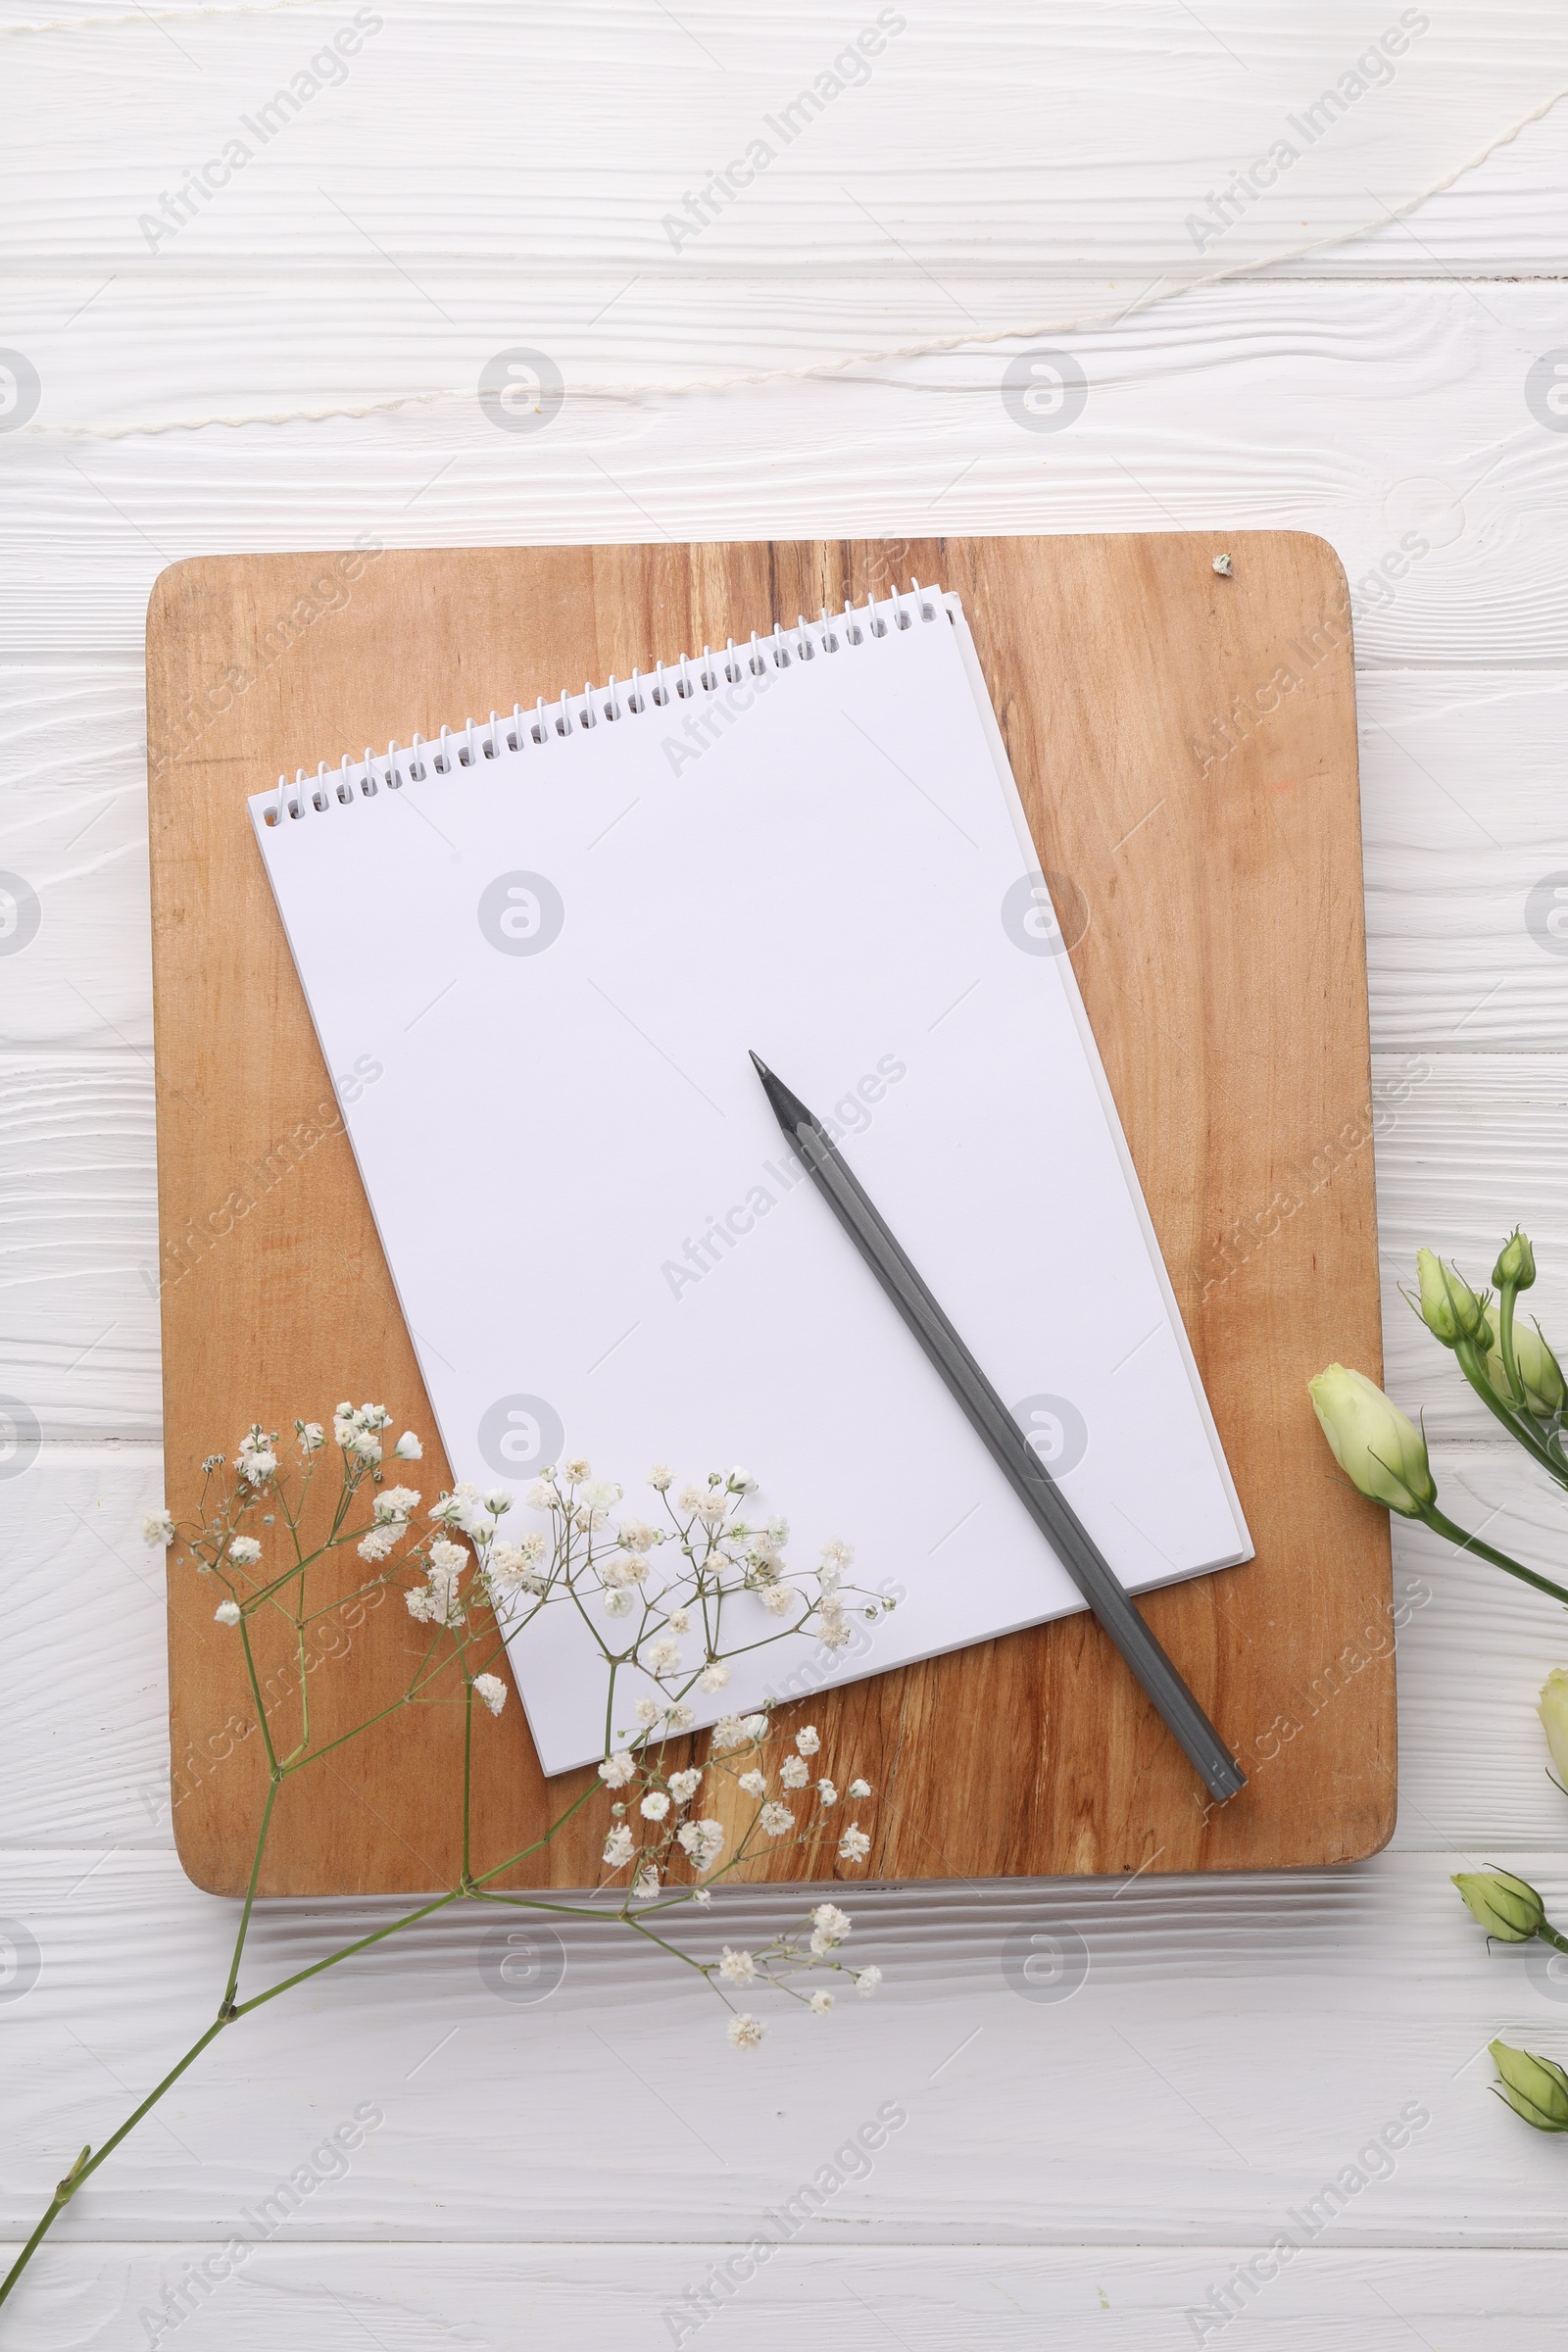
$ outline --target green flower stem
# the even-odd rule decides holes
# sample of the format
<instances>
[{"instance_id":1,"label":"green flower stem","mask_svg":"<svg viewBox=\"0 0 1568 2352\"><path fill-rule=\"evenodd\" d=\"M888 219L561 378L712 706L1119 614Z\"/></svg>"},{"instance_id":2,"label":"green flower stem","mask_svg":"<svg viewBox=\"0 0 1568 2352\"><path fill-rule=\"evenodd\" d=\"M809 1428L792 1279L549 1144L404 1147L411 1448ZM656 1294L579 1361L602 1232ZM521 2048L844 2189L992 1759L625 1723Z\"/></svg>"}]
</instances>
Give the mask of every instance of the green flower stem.
<instances>
[{"instance_id":1,"label":"green flower stem","mask_svg":"<svg viewBox=\"0 0 1568 2352\"><path fill-rule=\"evenodd\" d=\"M1504 1281L1500 1286L1499 1312L1499 1345L1505 1373L1516 1409L1523 1410L1526 1402L1525 1390L1516 1362L1514 1345L1514 1320L1517 1296L1517 1285Z\"/></svg>"},{"instance_id":2,"label":"green flower stem","mask_svg":"<svg viewBox=\"0 0 1568 2352\"><path fill-rule=\"evenodd\" d=\"M1422 1506L1417 1514L1421 1521L1459 1549L1477 1554L1539 1591L1568 1605L1568 1590L1536 1573L1463 1529L1451 1520L1432 1502Z\"/></svg>"},{"instance_id":3,"label":"green flower stem","mask_svg":"<svg viewBox=\"0 0 1568 2352\"><path fill-rule=\"evenodd\" d=\"M1536 1931L1537 1937L1560 1951L1568 1953L1568 1938L1547 1923L1544 1922Z\"/></svg>"},{"instance_id":4,"label":"green flower stem","mask_svg":"<svg viewBox=\"0 0 1568 2352\"><path fill-rule=\"evenodd\" d=\"M1559 1485L1568 1487L1568 1465L1552 1452L1524 1415L1500 1398L1493 1388L1473 1343L1461 1341L1454 1351L1465 1377L1482 1400L1515 1440L1537 1460Z\"/></svg>"}]
</instances>

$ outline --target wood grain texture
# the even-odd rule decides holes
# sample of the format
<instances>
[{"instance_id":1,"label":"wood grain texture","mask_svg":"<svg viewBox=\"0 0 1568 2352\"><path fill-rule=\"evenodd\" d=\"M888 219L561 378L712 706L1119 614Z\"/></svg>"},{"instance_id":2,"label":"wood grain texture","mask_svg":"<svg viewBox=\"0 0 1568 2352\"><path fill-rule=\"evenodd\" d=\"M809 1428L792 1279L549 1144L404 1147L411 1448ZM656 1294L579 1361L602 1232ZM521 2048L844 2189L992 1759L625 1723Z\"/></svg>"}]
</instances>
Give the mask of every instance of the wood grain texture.
<instances>
[{"instance_id":1,"label":"wood grain texture","mask_svg":"<svg viewBox=\"0 0 1568 2352\"><path fill-rule=\"evenodd\" d=\"M1369 1106L1351 679L1342 573L1322 542L1283 534L1238 539L1236 580L1217 579L1207 537L1105 540L486 551L365 563L329 623L269 668L256 641L322 570L320 560L236 559L179 566L163 578L149 616L149 659L168 1481L176 1513L191 1509L195 1466L228 1425L276 1424L374 1387L401 1423L432 1423L240 804L299 748L433 733L440 709L508 707L578 675L602 676L914 574L962 592L1043 860L1081 893L1091 919L1075 961L1260 1555L1246 1571L1158 1595L1150 1617L1248 1764L1284 1702L1285 1685L1387 1619L1387 1524L1323 1480L1300 1385L1334 1351L1379 1361L1370 1155L1344 1144ZM1290 1763L1206 1819L1184 1764L1090 1621L1079 1617L823 1697L826 1752L882 1785L877 1876L1114 1871L1337 1861L1377 1849L1393 1824L1392 1649L1384 1646L1328 1721L1304 1725ZM334 1760L332 1804L293 1782L272 1838L270 1892L426 1887L451 1876L457 1724L433 1710L400 1718ZM232 1647L191 1630L198 1606L175 1569L170 1598L174 1772L248 1710ZM229 1737L231 1767L191 1789L175 1813L180 1854L200 1885L242 1885L260 1752ZM544 1788L515 1709L490 1738L479 1806L480 1851L496 1859L527 1842L581 1776ZM1325 1151L1335 1162L1267 1253L1268 1281L1221 1280L1209 1236L1259 1209ZM399 1658L390 1618L366 1627L315 1687L321 1729L367 1714ZM1209 717L1290 662L1301 672L1292 729L1244 736L1220 762L1206 747ZM584 1884L601 1831L586 1824L531 1866L533 1883ZM214 713L205 689L234 664L255 678Z\"/></svg>"}]
</instances>

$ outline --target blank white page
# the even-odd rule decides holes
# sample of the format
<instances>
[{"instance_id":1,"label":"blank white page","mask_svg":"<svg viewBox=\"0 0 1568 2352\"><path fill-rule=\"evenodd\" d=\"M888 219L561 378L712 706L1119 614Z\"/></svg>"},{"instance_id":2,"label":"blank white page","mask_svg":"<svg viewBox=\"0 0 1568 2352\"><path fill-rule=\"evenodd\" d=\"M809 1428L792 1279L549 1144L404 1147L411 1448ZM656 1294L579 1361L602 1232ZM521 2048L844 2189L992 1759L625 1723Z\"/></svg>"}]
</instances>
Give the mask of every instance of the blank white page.
<instances>
[{"instance_id":1,"label":"blank white page","mask_svg":"<svg viewBox=\"0 0 1568 2352\"><path fill-rule=\"evenodd\" d=\"M564 1447L585 1453L648 1516L647 1466L662 1459L684 1477L744 1463L794 1530L787 1557L808 1566L830 1535L855 1544L854 1582L896 1592L900 1604L834 1657L798 1636L743 1658L698 1721L939 1653L1081 1607L1077 1592L785 1144L747 1055L751 1047L839 1134L845 1154L1124 1581L1140 1590L1247 1558L1251 1549L1066 957L1046 916L1021 808L957 602L928 590L879 636L861 613L772 640L666 699L581 726L579 695L509 750L506 721L449 739L447 763L374 760L308 786L252 800L255 826L455 1475L487 1486L522 1489ZM514 1644L514 1666L545 1770L559 1772L603 1753L604 1674L572 1611L555 1608ZM616 1712L627 1723L640 1686L623 1678Z\"/></svg>"}]
</instances>

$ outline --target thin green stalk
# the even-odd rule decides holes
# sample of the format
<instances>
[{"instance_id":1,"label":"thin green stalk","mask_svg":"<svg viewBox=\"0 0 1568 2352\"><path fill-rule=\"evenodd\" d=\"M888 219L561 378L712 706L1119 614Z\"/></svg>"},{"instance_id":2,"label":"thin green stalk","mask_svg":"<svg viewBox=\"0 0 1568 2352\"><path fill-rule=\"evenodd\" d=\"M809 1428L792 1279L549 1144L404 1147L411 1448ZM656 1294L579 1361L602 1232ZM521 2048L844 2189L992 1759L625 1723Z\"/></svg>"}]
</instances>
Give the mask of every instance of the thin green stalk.
<instances>
[{"instance_id":1,"label":"thin green stalk","mask_svg":"<svg viewBox=\"0 0 1568 2352\"><path fill-rule=\"evenodd\" d=\"M1517 1368L1514 1346L1514 1319L1518 1286L1504 1282L1500 1287L1499 1339L1501 1356L1512 1398L1517 1409L1524 1410L1526 1402L1524 1384Z\"/></svg>"},{"instance_id":2,"label":"thin green stalk","mask_svg":"<svg viewBox=\"0 0 1568 2352\"><path fill-rule=\"evenodd\" d=\"M1472 1343L1462 1341L1454 1351L1465 1377L1482 1400L1515 1439L1560 1486L1568 1487L1568 1465L1551 1452L1546 1444L1523 1416L1497 1396L1493 1388Z\"/></svg>"},{"instance_id":3,"label":"thin green stalk","mask_svg":"<svg viewBox=\"0 0 1568 2352\"><path fill-rule=\"evenodd\" d=\"M1424 1506L1419 1513L1421 1520L1460 1550L1473 1552L1544 1593L1568 1605L1568 1590L1529 1569L1476 1536L1469 1534L1448 1518L1433 1502Z\"/></svg>"}]
</instances>

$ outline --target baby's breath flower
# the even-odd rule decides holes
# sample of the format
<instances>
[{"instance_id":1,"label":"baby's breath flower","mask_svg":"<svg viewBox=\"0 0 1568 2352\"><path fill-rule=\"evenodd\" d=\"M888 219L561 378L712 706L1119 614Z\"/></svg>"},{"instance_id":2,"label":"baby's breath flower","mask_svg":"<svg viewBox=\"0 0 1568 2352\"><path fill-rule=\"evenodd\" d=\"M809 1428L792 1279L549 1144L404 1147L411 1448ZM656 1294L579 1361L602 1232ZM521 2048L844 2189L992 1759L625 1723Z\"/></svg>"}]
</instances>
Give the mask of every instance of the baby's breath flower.
<instances>
[{"instance_id":1,"label":"baby's breath flower","mask_svg":"<svg viewBox=\"0 0 1568 2352\"><path fill-rule=\"evenodd\" d=\"M368 1564L377 1564L391 1553L404 1532L403 1523L378 1525L368 1532L357 1547L359 1556Z\"/></svg>"},{"instance_id":2,"label":"baby's breath flower","mask_svg":"<svg viewBox=\"0 0 1568 2352\"><path fill-rule=\"evenodd\" d=\"M422 1445L417 1435L411 1430L406 1430L398 1439L393 1448L395 1457L402 1460L413 1461L422 1458Z\"/></svg>"},{"instance_id":3,"label":"baby's breath flower","mask_svg":"<svg viewBox=\"0 0 1568 2352\"><path fill-rule=\"evenodd\" d=\"M629 1825L621 1824L612 1829L607 1837L603 1852L603 1858L606 1864L614 1869L622 1867L630 1860L634 1849L634 1837Z\"/></svg>"},{"instance_id":4,"label":"baby's breath flower","mask_svg":"<svg viewBox=\"0 0 1568 2352\"><path fill-rule=\"evenodd\" d=\"M806 1786L809 1778L809 1768L803 1757L796 1755L787 1757L780 1768L780 1781L786 1788L800 1788Z\"/></svg>"},{"instance_id":5,"label":"baby's breath flower","mask_svg":"<svg viewBox=\"0 0 1568 2352\"><path fill-rule=\"evenodd\" d=\"M717 1754L750 1744L750 1737L741 1718L733 1716L724 1716L714 1725L711 1736L711 1748Z\"/></svg>"},{"instance_id":6,"label":"baby's breath flower","mask_svg":"<svg viewBox=\"0 0 1568 2352\"><path fill-rule=\"evenodd\" d=\"M701 1785L702 1773L699 1768L689 1768L670 1775L668 1785L672 1794L679 1803L688 1803Z\"/></svg>"},{"instance_id":7,"label":"baby's breath flower","mask_svg":"<svg viewBox=\"0 0 1568 2352\"><path fill-rule=\"evenodd\" d=\"M795 1740L796 1747L801 1756L809 1756L818 1752L820 1745L820 1736L814 1726L805 1726L797 1734Z\"/></svg>"},{"instance_id":8,"label":"baby's breath flower","mask_svg":"<svg viewBox=\"0 0 1568 2352\"><path fill-rule=\"evenodd\" d=\"M776 1616L791 1614L800 1605L800 1596L797 1591L788 1585L779 1584L765 1587L760 1594L764 1609Z\"/></svg>"},{"instance_id":9,"label":"baby's breath flower","mask_svg":"<svg viewBox=\"0 0 1568 2352\"><path fill-rule=\"evenodd\" d=\"M502 1678L490 1673L484 1673L475 1677L472 1686L475 1693L493 1715L499 1716L505 1703L507 1695L507 1687Z\"/></svg>"},{"instance_id":10,"label":"baby's breath flower","mask_svg":"<svg viewBox=\"0 0 1568 2352\"><path fill-rule=\"evenodd\" d=\"M866 1998L873 1994L882 1982L882 1972L879 1967L869 1966L854 1972L857 1992Z\"/></svg>"},{"instance_id":11,"label":"baby's breath flower","mask_svg":"<svg viewBox=\"0 0 1568 2352\"><path fill-rule=\"evenodd\" d=\"M662 1676L679 1671L681 1664L681 1652L678 1642L665 1637L653 1642L641 1659L647 1671L657 1676Z\"/></svg>"},{"instance_id":12,"label":"baby's breath flower","mask_svg":"<svg viewBox=\"0 0 1568 2352\"><path fill-rule=\"evenodd\" d=\"M848 1794L853 1799L868 1799L872 1793L871 1786L862 1778L857 1777L848 1785Z\"/></svg>"},{"instance_id":13,"label":"baby's breath flower","mask_svg":"<svg viewBox=\"0 0 1568 2352\"><path fill-rule=\"evenodd\" d=\"M845 1940L852 1932L852 1919L839 1907L828 1900L815 1907L811 1915L813 1927L811 1948L818 1956Z\"/></svg>"},{"instance_id":14,"label":"baby's breath flower","mask_svg":"<svg viewBox=\"0 0 1568 2352\"><path fill-rule=\"evenodd\" d=\"M819 1989L808 1995L808 2006L812 2013L818 2016L826 2016L834 2007L834 1994L824 1989Z\"/></svg>"},{"instance_id":15,"label":"baby's breath flower","mask_svg":"<svg viewBox=\"0 0 1568 2352\"><path fill-rule=\"evenodd\" d=\"M718 1973L728 1984L741 1984L753 1982L757 1976L757 1966L754 1955L748 1950L731 1948L726 1945L723 1949L717 1967Z\"/></svg>"},{"instance_id":16,"label":"baby's breath flower","mask_svg":"<svg viewBox=\"0 0 1568 2352\"><path fill-rule=\"evenodd\" d=\"M765 1794L766 1787L766 1779L763 1772L754 1768L739 1776L738 1787L746 1794L760 1798Z\"/></svg>"},{"instance_id":17,"label":"baby's breath flower","mask_svg":"<svg viewBox=\"0 0 1568 2352\"><path fill-rule=\"evenodd\" d=\"M732 1493L743 1494L755 1491L758 1483L748 1470L736 1465L728 1474L727 1484Z\"/></svg>"},{"instance_id":18,"label":"baby's breath flower","mask_svg":"<svg viewBox=\"0 0 1568 2352\"><path fill-rule=\"evenodd\" d=\"M378 1492L374 1499L374 1518L379 1524L406 1523L420 1501L420 1494L416 1491L403 1487L391 1487Z\"/></svg>"},{"instance_id":19,"label":"baby's breath flower","mask_svg":"<svg viewBox=\"0 0 1568 2352\"><path fill-rule=\"evenodd\" d=\"M839 1792L830 1779L822 1778L816 1785L817 1799L823 1807L830 1808L837 1803Z\"/></svg>"},{"instance_id":20,"label":"baby's breath flower","mask_svg":"<svg viewBox=\"0 0 1568 2352\"><path fill-rule=\"evenodd\" d=\"M655 1821L662 1820L670 1810L670 1798L664 1791L650 1788L641 1798L639 1810L645 1818Z\"/></svg>"},{"instance_id":21,"label":"baby's breath flower","mask_svg":"<svg viewBox=\"0 0 1568 2352\"><path fill-rule=\"evenodd\" d=\"M153 1547L169 1547L175 1541L175 1530L172 1517L166 1507L146 1516L142 1523L142 1536L145 1544Z\"/></svg>"},{"instance_id":22,"label":"baby's breath flower","mask_svg":"<svg viewBox=\"0 0 1568 2352\"><path fill-rule=\"evenodd\" d=\"M725 1835L722 1825L714 1819L705 1819L684 1823L676 1832L678 1842L699 1871L709 1869L723 1849Z\"/></svg>"},{"instance_id":23,"label":"baby's breath flower","mask_svg":"<svg viewBox=\"0 0 1568 2352\"><path fill-rule=\"evenodd\" d=\"M559 1494L553 1483L539 1479L531 1484L523 1498L529 1508L543 1512L551 1511L560 1500Z\"/></svg>"},{"instance_id":24,"label":"baby's breath flower","mask_svg":"<svg viewBox=\"0 0 1568 2352\"><path fill-rule=\"evenodd\" d=\"M818 1640L821 1645L831 1651L836 1651L846 1646L850 1641L852 1629L844 1618L836 1616L831 1618L825 1618L818 1630Z\"/></svg>"},{"instance_id":25,"label":"baby's breath flower","mask_svg":"<svg viewBox=\"0 0 1568 2352\"><path fill-rule=\"evenodd\" d=\"M677 1703L665 1707L662 1711L662 1718L669 1728L678 1732L689 1730L695 1722L695 1710L687 1703Z\"/></svg>"},{"instance_id":26,"label":"baby's breath flower","mask_svg":"<svg viewBox=\"0 0 1568 2352\"><path fill-rule=\"evenodd\" d=\"M660 1720L661 1710L659 1703L651 1697L643 1697L637 1701L634 1711L637 1721L650 1728Z\"/></svg>"},{"instance_id":27,"label":"baby's breath flower","mask_svg":"<svg viewBox=\"0 0 1568 2352\"><path fill-rule=\"evenodd\" d=\"M824 1564L842 1569L851 1565L855 1556L853 1545L838 1539L832 1539L823 1544L821 1557Z\"/></svg>"},{"instance_id":28,"label":"baby's breath flower","mask_svg":"<svg viewBox=\"0 0 1568 2352\"><path fill-rule=\"evenodd\" d=\"M838 1852L842 1859L858 1862L864 1859L869 1850L870 1838L853 1823L846 1828L839 1841Z\"/></svg>"},{"instance_id":29,"label":"baby's breath flower","mask_svg":"<svg viewBox=\"0 0 1568 2352\"><path fill-rule=\"evenodd\" d=\"M788 1806L777 1800L772 1800L761 1807L759 1818L763 1829L769 1837L775 1838L785 1835L794 1825L794 1815Z\"/></svg>"},{"instance_id":30,"label":"baby's breath flower","mask_svg":"<svg viewBox=\"0 0 1568 2352\"><path fill-rule=\"evenodd\" d=\"M616 1752L599 1764L598 1769L599 1775L608 1788L617 1788L623 1787L634 1778L636 1770L635 1760L629 1751L622 1750Z\"/></svg>"},{"instance_id":31,"label":"baby's breath flower","mask_svg":"<svg viewBox=\"0 0 1568 2352\"><path fill-rule=\"evenodd\" d=\"M253 1566L261 1558L262 1546L258 1538L238 1535L230 1540L227 1549L227 1556L234 1565L245 1567Z\"/></svg>"},{"instance_id":32,"label":"baby's breath flower","mask_svg":"<svg viewBox=\"0 0 1568 2352\"><path fill-rule=\"evenodd\" d=\"M520 1589L537 1594L545 1590L545 1582L534 1563L538 1555L528 1547L536 1543L541 1553L544 1548L543 1539L532 1535L518 1543L497 1542L490 1550L487 1565L490 1582L501 1593Z\"/></svg>"},{"instance_id":33,"label":"baby's breath flower","mask_svg":"<svg viewBox=\"0 0 1568 2352\"><path fill-rule=\"evenodd\" d=\"M254 1487L262 1487L272 1477L277 1467L276 1456L261 1442L253 1444L248 1440L243 1442L236 1457L237 1466L242 1480Z\"/></svg>"},{"instance_id":34,"label":"baby's breath flower","mask_svg":"<svg viewBox=\"0 0 1568 2352\"><path fill-rule=\"evenodd\" d=\"M730 2019L727 2030L727 2037L732 2047L739 2049L755 2048L761 2042L765 2030L763 2023L752 2015L744 2012L735 2015Z\"/></svg>"},{"instance_id":35,"label":"baby's breath flower","mask_svg":"<svg viewBox=\"0 0 1568 2352\"><path fill-rule=\"evenodd\" d=\"M241 1620L242 1612L238 1603L230 1598L220 1603L215 1612L215 1621L225 1626L237 1625Z\"/></svg>"},{"instance_id":36,"label":"baby's breath flower","mask_svg":"<svg viewBox=\"0 0 1568 2352\"><path fill-rule=\"evenodd\" d=\"M630 1592L624 1589L611 1589L604 1594L604 1603L607 1613L613 1617L619 1618L630 1614L634 1605Z\"/></svg>"},{"instance_id":37,"label":"baby's breath flower","mask_svg":"<svg viewBox=\"0 0 1568 2352\"><path fill-rule=\"evenodd\" d=\"M324 1442L324 1432L320 1422L296 1422L300 1449L308 1455L318 1451Z\"/></svg>"},{"instance_id":38,"label":"baby's breath flower","mask_svg":"<svg viewBox=\"0 0 1568 2352\"><path fill-rule=\"evenodd\" d=\"M713 1660L707 1665L698 1678L698 1687L705 1691L713 1691L726 1687L731 1679L729 1666L720 1660Z\"/></svg>"},{"instance_id":39,"label":"baby's breath flower","mask_svg":"<svg viewBox=\"0 0 1568 2352\"><path fill-rule=\"evenodd\" d=\"M676 1634L684 1634L690 1630L692 1620L689 1609L682 1607L669 1611L667 1623L671 1631Z\"/></svg>"},{"instance_id":40,"label":"baby's breath flower","mask_svg":"<svg viewBox=\"0 0 1568 2352\"><path fill-rule=\"evenodd\" d=\"M769 1543L775 1549L781 1548L788 1544L790 1535L789 1521L784 1516L777 1516L767 1522L764 1532Z\"/></svg>"},{"instance_id":41,"label":"baby's breath flower","mask_svg":"<svg viewBox=\"0 0 1568 2352\"><path fill-rule=\"evenodd\" d=\"M487 1491L481 1498L485 1508L493 1518L499 1519L512 1509L514 1498L510 1490L498 1487Z\"/></svg>"},{"instance_id":42,"label":"baby's breath flower","mask_svg":"<svg viewBox=\"0 0 1568 2352\"><path fill-rule=\"evenodd\" d=\"M574 1486L591 1478L591 1464L585 1456L575 1454L566 1456L561 1466L562 1475L568 1483Z\"/></svg>"},{"instance_id":43,"label":"baby's breath flower","mask_svg":"<svg viewBox=\"0 0 1568 2352\"><path fill-rule=\"evenodd\" d=\"M744 1729L749 1739L754 1742L758 1742L764 1739L768 1731L769 1721L768 1714L764 1711L751 1714L743 1719Z\"/></svg>"},{"instance_id":44,"label":"baby's breath flower","mask_svg":"<svg viewBox=\"0 0 1568 2352\"><path fill-rule=\"evenodd\" d=\"M629 1551L641 1552L649 1549L659 1539L659 1532L648 1523L638 1520L623 1520L620 1525L619 1534L621 1544Z\"/></svg>"},{"instance_id":45,"label":"baby's breath flower","mask_svg":"<svg viewBox=\"0 0 1568 2352\"><path fill-rule=\"evenodd\" d=\"M581 1489L578 1499L596 1513L609 1511L621 1498L622 1491L618 1484L602 1478L589 1480Z\"/></svg>"},{"instance_id":46,"label":"baby's breath flower","mask_svg":"<svg viewBox=\"0 0 1568 2352\"><path fill-rule=\"evenodd\" d=\"M364 1462L371 1465L378 1464L382 1456L382 1449L377 1438L368 1430L361 1429L356 1431L350 1440L348 1449Z\"/></svg>"},{"instance_id":47,"label":"baby's breath flower","mask_svg":"<svg viewBox=\"0 0 1568 2352\"><path fill-rule=\"evenodd\" d=\"M704 1506L708 1499L708 1490L700 1488L688 1481L678 1492L675 1498L675 1507L683 1513L694 1514Z\"/></svg>"},{"instance_id":48,"label":"baby's breath flower","mask_svg":"<svg viewBox=\"0 0 1568 2352\"><path fill-rule=\"evenodd\" d=\"M638 1871L633 1881L631 1890L634 1895L648 1900L660 1892L660 1874L657 1865L646 1861Z\"/></svg>"},{"instance_id":49,"label":"baby's breath flower","mask_svg":"<svg viewBox=\"0 0 1568 2352\"><path fill-rule=\"evenodd\" d=\"M650 1488L659 1493L665 1493L672 1482L673 1473L667 1465L657 1462L649 1471L647 1481Z\"/></svg>"}]
</instances>

